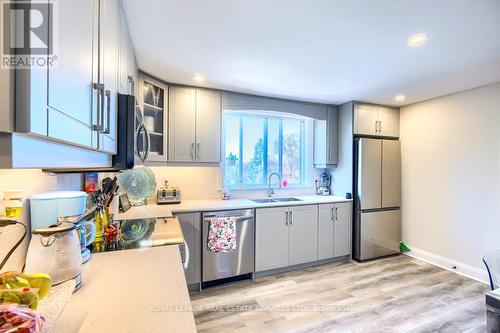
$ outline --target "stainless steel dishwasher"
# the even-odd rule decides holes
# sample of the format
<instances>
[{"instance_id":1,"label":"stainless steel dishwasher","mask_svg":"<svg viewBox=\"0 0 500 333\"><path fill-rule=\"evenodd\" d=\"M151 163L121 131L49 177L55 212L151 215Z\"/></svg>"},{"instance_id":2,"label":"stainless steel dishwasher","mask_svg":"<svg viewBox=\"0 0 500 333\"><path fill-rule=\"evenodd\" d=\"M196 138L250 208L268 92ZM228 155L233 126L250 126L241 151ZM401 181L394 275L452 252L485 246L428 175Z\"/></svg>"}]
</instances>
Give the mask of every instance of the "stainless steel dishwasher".
<instances>
[{"instance_id":1,"label":"stainless steel dishwasher","mask_svg":"<svg viewBox=\"0 0 500 333\"><path fill-rule=\"evenodd\" d=\"M254 209L246 209L244 210L232 210L203 213L202 232L202 282L206 282L255 272L254 271ZM236 219L236 249L231 253L217 253L213 252L208 249L208 234L211 218L218 217L232 217L233 215Z\"/></svg>"}]
</instances>

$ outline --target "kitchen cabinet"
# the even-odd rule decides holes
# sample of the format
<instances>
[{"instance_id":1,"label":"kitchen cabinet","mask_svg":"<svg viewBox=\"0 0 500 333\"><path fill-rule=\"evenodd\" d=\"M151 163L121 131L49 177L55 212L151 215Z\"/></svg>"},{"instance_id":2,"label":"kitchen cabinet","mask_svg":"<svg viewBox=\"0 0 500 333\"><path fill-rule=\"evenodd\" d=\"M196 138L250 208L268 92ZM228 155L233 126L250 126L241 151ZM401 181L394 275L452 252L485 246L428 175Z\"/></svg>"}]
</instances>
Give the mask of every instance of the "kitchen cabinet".
<instances>
[{"instance_id":1,"label":"kitchen cabinet","mask_svg":"<svg viewBox=\"0 0 500 333\"><path fill-rule=\"evenodd\" d=\"M31 88L26 99L30 100L28 114L29 118L27 131L90 148L98 148L98 139L93 126L97 123L98 111L98 97L92 83L98 83L98 37L97 30L99 1L93 1L68 1L58 2L58 23L59 27L57 65L48 67L46 76L35 70L29 71L32 77L27 77L28 73L24 73L22 79L30 80Z\"/></svg>"},{"instance_id":2,"label":"kitchen cabinet","mask_svg":"<svg viewBox=\"0 0 500 333\"><path fill-rule=\"evenodd\" d=\"M100 52L99 57L99 78L104 90L104 100L100 107L105 109L101 112L103 130L99 133L99 149L116 155L117 150L117 106L118 80L119 40L119 0L100 0L99 31L100 31L99 40L99 48Z\"/></svg>"},{"instance_id":3,"label":"kitchen cabinet","mask_svg":"<svg viewBox=\"0 0 500 333\"><path fill-rule=\"evenodd\" d=\"M175 214L179 219L184 238L189 248L189 264L185 272L186 281L188 285L201 283L201 215L198 211L194 213L187 213Z\"/></svg>"},{"instance_id":4,"label":"kitchen cabinet","mask_svg":"<svg viewBox=\"0 0 500 333\"><path fill-rule=\"evenodd\" d=\"M185 87L171 87L169 93L169 141L168 160L172 162L184 162L217 163L220 161L220 136L221 102L220 92L206 89L191 88Z\"/></svg>"},{"instance_id":5,"label":"kitchen cabinet","mask_svg":"<svg viewBox=\"0 0 500 333\"><path fill-rule=\"evenodd\" d=\"M256 209L256 271L262 271L280 268L310 262L317 260L317 234L318 230L317 215L317 205L307 205L303 206L284 207Z\"/></svg>"},{"instance_id":6,"label":"kitchen cabinet","mask_svg":"<svg viewBox=\"0 0 500 333\"><path fill-rule=\"evenodd\" d=\"M276 208L268 208L256 209L256 242L255 271L262 271L284 267L288 266L288 246L289 240L288 225L289 207L278 207Z\"/></svg>"},{"instance_id":7,"label":"kitchen cabinet","mask_svg":"<svg viewBox=\"0 0 500 333\"><path fill-rule=\"evenodd\" d=\"M399 109L390 107L372 105L358 104L354 104L354 112L353 133L359 135L364 135L388 137L399 137Z\"/></svg>"},{"instance_id":8,"label":"kitchen cabinet","mask_svg":"<svg viewBox=\"0 0 500 333\"><path fill-rule=\"evenodd\" d=\"M318 222L318 259L320 260L327 259L349 255L351 246L351 206L350 202L342 202L344 203L326 204L319 205Z\"/></svg>"},{"instance_id":9,"label":"kitchen cabinet","mask_svg":"<svg viewBox=\"0 0 500 333\"><path fill-rule=\"evenodd\" d=\"M118 72L119 92L123 94L128 94L137 96L136 94L135 87L138 81L137 72L137 67L135 61L134 51L130 37L124 13L123 6L120 6L119 15L119 68Z\"/></svg>"},{"instance_id":10,"label":"kitchen cabinet","mask_svg":"<svg viewBox=\"0 0 500 333\"><path fill-rule=\"evenodd\" d=\"M314 119L314 166L318 168L325 168L330 165L336 165L338 162L338 109L335 107L329 107L327 111L327 120L322 120Z\"/></svg>"},{"instance_id":11,"label":"kitchen cabinet","mask_svg":"<svg viewBox=\"0 0 500 333\"><path fill-rule=\"evenodd\" d=\"M318 217L318 205L310 205L308 206L297 206L290 209L290 221L288 225L289 233L289 265L295 265L315 261L318 257L317 247L318 227L317 219Z\"/></svg>"},{"instance_id":12,"label":"kitchen cabinet","mask_svg":"<svg viewBox=\"0 0 500 333\"><path fill-rule=\"evenodd\" d=\"M168 86L161 82L147 76L144 76L141 83L143 88L140 90L142 105L143 121L149 135L150 149L147 159L149 161L166 161L167 157L166 151L167 143L167 137L165 131L167 128L167 112Z\"/></svg>"}]
</instances>

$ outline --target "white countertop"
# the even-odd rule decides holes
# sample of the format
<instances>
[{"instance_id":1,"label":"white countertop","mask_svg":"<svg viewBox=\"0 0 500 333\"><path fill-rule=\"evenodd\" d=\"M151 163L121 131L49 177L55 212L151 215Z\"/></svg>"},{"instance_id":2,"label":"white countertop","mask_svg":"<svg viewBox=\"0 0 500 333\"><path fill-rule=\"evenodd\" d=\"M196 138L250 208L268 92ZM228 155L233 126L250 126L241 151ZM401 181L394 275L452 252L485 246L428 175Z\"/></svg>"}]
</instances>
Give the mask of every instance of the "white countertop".
<instances>
[{"instance_id":1,"label":"white countertop","mask_svg":"<svg viewBox=\"0 0 500 333\"><path fill-rule=\"evenodd\" d=\"M170 204L158 205L154 203L150 203L147 205L133 207L124 213L116 214L115 219L120 220L165 217L170 217L175 213L223 210L239 209L258 208L286 206L343 202L348 202L353 200L338 196L323 196L311 195L309 196L292 196L302 201L279 202L267 203L256 203L248 199L232 199L228 200L212 199L184 200L179 204Z\"/></svg>"},{"instance_id":2,"label":"white countertop","mask_svg":"<svg viewBox=\"0 0 500 333\"><path fill-rule=\"evenodd\" d=\"M150 332L195 333L196 329L192 312L189 310L191 305L180 257L178 246L162 246L150 248L100 253L92 255L92 259L83 266L82 277L82 286L79 291L73 294L56 323L52 331L68 333L75 332L85 333L89 332Z\"/></svg>"}]
</instances>

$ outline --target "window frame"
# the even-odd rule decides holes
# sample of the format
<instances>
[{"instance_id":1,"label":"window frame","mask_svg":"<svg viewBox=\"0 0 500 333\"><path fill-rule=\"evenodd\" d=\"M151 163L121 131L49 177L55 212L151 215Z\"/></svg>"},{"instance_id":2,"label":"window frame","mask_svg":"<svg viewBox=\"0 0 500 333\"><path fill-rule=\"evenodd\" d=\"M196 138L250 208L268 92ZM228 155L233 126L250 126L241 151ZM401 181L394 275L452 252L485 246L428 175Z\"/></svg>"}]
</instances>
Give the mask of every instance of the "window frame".
<instances>
[{"instance_id":1,"label":"window frame","mask_svg":"<svg viewBox=\"0 0 500 333\"><path fill-rule=\"evenodd\" d=\"M271 111L249 110L223 110L222 117L222 128L221 151L223 155L223 159L221 167L221 184L224 188L226 186L232 190L245 190L264 189L268 187L268 179L269 175L268 170L268 135L269 119L279 120L279 140L278 138L279 149L278 160L279 170L278 174L283 177L283 120L287 118L301 121L300 122L300 183L290 184L285 188L304 188L308 187L308 182L307 177L308 173L306 160L307 156L306 149L306 140L308 136L309 124L308 125L309 118L292 114ZM243 117L264 119L263 132L264 147L263 148L263 183L255 184L245 184L243 180L244 175L243 168L243 139L244 135L243 126ZM239 179L235 185L225 183L226 179L225 175L226 167L226 123L225 116L230 115L239 117L239 134L238 157Z\"/></svg>"}]
</instances>

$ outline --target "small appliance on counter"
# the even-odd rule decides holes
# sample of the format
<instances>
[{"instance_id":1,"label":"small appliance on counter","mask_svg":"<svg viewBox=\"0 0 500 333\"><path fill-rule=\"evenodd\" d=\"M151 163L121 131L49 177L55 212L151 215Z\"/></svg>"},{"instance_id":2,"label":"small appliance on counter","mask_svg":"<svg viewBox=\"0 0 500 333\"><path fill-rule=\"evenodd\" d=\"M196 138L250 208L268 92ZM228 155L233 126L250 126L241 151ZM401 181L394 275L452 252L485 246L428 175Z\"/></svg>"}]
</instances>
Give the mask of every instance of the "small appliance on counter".
<instances>
[{"instance_id":1,"label":"small appliance on counter","mask_svg":"<svg viewBox=\"0 0 500 333\"><path fill-rule=\"evenodd\" d=\"M76 279L76 285L75 290L79 289L81 284L80 276L81 274L82 258L79 238L76 230L77 226L71 223L58 223L43 227L32 229L32 235L28 250L24 272L29 274L43 272L49 275L54 286L72 279Z\"/></svg>"},{"instance_id":2,"label":"small appliance on counter","mask_svg":"<svg viewBox=\"0 0 500 333\"><path fill-rule=\"evenodd\" d=\"M52 191L31 195L30 200L30 215L31 229L34 229L51 225L57 222L60 217L75 216L84 215L86 208L87 193L82 191Z\"/></svg>"},{"instance_id":3,"label":"small appliance on counter","mask_svg":"<svg viewBox=\"0 0 500 333\"><path fill-rule=\"evenodd\" d=\"M157 190L157 204L177 204L181 202L181 192L180 188L176 187L169 187L168 185L168 181L165 181L165 186L161 187Z\"/></svg>"},{"instance_id":4,"label":"small appliance on counter","mask_svg":"<svg viewBox=\"0 0 500 333\"><path fill-rule=\"evenodd\" d=\"M331 195L331 177L326 171L321 174L321 176L320 180L316 180L315 182L316 190L316 194L318 195L327 196Z\"/></svg>"},{"instance_id":5,"label":"small appliance on counter","mask_svg":"<svg viewBox=\"0 0 500 333\"><path fill-rule=\"evenodd\" d=\"M60 222L66 222L75 226L81 248L81 255L84 263L90 260L90 252L86 247L93 243L95 236L95 226L92 221L93 213L92 209L86 210L87 204L87 193L80 191L52 191L33 195L30 197L31 229L33 232L37 229L44 228L48 228Z\"/></svg>"}]
</instances>

